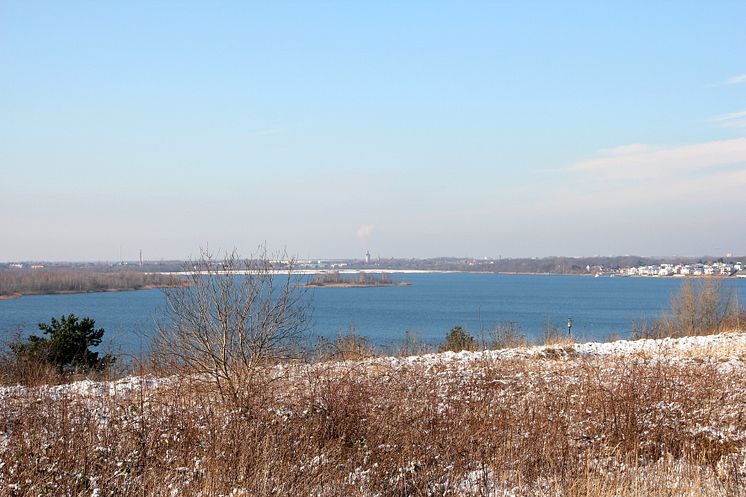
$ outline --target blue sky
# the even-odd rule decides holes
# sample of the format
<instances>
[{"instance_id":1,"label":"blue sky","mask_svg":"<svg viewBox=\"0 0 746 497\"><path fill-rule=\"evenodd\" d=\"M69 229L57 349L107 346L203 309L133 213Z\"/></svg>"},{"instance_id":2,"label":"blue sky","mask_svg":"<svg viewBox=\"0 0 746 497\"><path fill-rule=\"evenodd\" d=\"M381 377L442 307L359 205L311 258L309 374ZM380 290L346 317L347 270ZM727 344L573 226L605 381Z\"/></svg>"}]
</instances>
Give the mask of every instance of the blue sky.
<instances>
[{"instance_id":1,"label":"blue sky","mask_svg":"<svg viewBox=\"0 0 746 497\"><path fill-rule=\"evenodd\" d=\"M590 255L597 254L746 254L746 39L744 2L683 3L435 2L77 2L0 2L0 260L110 260L136 257L141 247L146 258L185 258L207 245L249 252L262 242L304 257L361 257L366 250L381 257Z\"/></svg>"}]
</instances>

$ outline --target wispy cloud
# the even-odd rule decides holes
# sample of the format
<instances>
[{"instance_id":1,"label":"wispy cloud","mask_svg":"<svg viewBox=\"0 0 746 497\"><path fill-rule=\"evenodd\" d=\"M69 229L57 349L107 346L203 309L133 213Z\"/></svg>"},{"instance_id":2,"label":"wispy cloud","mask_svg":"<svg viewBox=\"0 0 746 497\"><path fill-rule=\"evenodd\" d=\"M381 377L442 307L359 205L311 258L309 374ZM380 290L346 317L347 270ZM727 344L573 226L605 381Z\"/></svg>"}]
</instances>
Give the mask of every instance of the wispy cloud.
<instances>
[{"instance_id":1,"label":"wispy cloud","mask_svg":"<svg viewBox=\"0 0 746 497\"><path fill-rule=\"evenodd\" d=\"M575 219L577 223L596 222L602 218L605 222L634 219L634 211L641 211L651 218L675 208L685 216L699 210L706 213L715 205L726 203L737 210L744 205L742 193L746 187L746 167L725 170L717 169L698 176L674 175L659 179L644 181L599 181L593 176L584 175L542 190L542 196L520 200L510 213L501 212L508 223L512 219L518 223L536 223L540 218L543 222L548 219L563 222L568 219Z\"/></svg>"},{"instance_id":2,"label":"wispy cloud","mask_svg":"<svg viewBox=\"0 0 746 497\"><path fill-rule=\"evenodd\" d=\"M725 114L712 118L711 121L721 126L731 128L746 128L746 111L737 112Z\"/></svg>"},{"instance_id":3,"label":"wispy cloud","mask_svg":"<svg viewBox=\"0 0 746 497\"><path fill-rule=\"evenodd\" d=\"M360 240L367 240L372 235L374 227L373 225L361 225L356 231L356 237Z\"/></svg>"},{"instance_id":4,"label":"wispy cloud","mask_svg":"<svg viewBox=\"0 0 746 497\"><path fill-rule=\"evenodd\" d=\"M602 150L601 153L608 156L621 156L638 153L647 152L659 148L654 146L643 144L630 144L628 145L624 145Z\"/></svg>"},{"instance_id":5,"label":"wispy cloud","mask_svg":"<svg viewBox=\"0 0 746 497\"><path fill-rule=\"evenodd\" d=\"M746 83L746 74L742 74L742 75L735 76L728 79L723 82L723 84L728 85L733 85L742 84Z\"/></svg>"},{"instance_id":6,"label":"wispy cloud","mask_svg":"<svg viewBox=\"0 0 746 497\"><path fill-rule=\"evenodd\" d=\"M606 180L636 180L657 178L698 171L704 171L727 165L746 164L746 137L728 140L714 141L684 145L666 146L654 146L635 144L602 151L596 157L574 163L566 169L570 172Z\"/></svg>"},{"instance_id":7,"label":"wispy cloud","mask_svg":"<svg viewBox=\"0 0 746 497\"><path fill-rule=\"evenodd\" d=\"M572 198L575 207L579 209L600 208L606 207L617 208L628 208L635 205L639 206L650 205L679 205L683 208L690 208L697 205L712 205L713 201L724 198L741 203L739 194L746 185L746 168L733 170L715 171L703 177L672 177L663 182L644 182L632 184L627 183L608 185L607 189L581 192Z\"/></svg>"}]
</instances>

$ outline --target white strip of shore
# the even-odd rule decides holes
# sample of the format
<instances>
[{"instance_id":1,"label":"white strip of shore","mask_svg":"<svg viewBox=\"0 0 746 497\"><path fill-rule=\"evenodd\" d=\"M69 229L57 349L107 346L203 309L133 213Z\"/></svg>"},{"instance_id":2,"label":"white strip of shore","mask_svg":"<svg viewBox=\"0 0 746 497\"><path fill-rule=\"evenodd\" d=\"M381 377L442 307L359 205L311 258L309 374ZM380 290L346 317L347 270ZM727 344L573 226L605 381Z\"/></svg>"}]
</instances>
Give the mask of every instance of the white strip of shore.
<instances>
[{"instance_id":1,"label":"white strip of shore","mask_svg":"<svg viewBox=\"0 0 746 497\"><path fill-rule=\"evenodd\" d=\"M332 273L337 274L358 274L362 273L369 274L419 274L450 273L461 273L465 271L445 270L383 269L300 269L291 271L285 270L255 271L251 270L211 271L187 271L146 273L150 274L186 276L216 274L217 275L245 275L271 273L271 274L284 275L292 274L303 275L328 274Z\"/></svg>"}]
</instances>

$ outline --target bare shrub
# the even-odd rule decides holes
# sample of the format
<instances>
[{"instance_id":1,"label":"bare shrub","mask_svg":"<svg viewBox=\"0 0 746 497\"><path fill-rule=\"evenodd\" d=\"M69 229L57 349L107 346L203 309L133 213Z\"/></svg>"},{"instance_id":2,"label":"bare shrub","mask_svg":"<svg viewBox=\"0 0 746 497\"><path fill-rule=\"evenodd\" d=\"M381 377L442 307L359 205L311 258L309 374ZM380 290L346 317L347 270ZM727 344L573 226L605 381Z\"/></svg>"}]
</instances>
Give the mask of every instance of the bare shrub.
<instances>
[{"instance_id":1,"label":"bare shrub","mask_svg":"<svg viewBox=\"0 0 746 497\"><path fill-rule=\"evenodd\" d=\"M375 345L371 344L368 338L359 334L355 326L351 324L348 329L342 332L338 333L334 340L330 340L324 337L319 337L314 348L314 359L317 361L324 361L335 360L339 361L356 360L377 356Z\"/></svg>"},{"instance_id":2,"label":"bare shrub","mask_svg":"<svg viewBox=\"0 0 746 497\"><path fill-rule=\"evenodd\" d=\"M650 323L644 322L633 324L633 336L637 338L658 338L691 336L717 333L739 326L741 310L736 290L728 291L724 290L719 280L710 278L697 280L694 284L690 278L682 282L680 289L671 299L669 312L664 312L659 319Z\"/></svg>"},{"instance_id":3,"label":"bare shrub","mask_svg":"<svg viewBox=\"0 0 746 497\"><path fill-rule=\"evenodd\" d=\"M20 355L13 353L9 348L0 352L0 385L13 385L36 386L44 384L56 384L64 381L64 375L60 374L55 366L40 358L28 355Z\"/></svg>"},{"instance_id":4,"label":"bare shrub","mask_svg":"<svg viewBox=\"0 0 746 497\"><path fill-rule=\"evenodd\" d=\"M517 322L508 321L499 323L492 329L485 339L485 348L494 349L503 349L508 348L523 347L528 345L528 341L523 330Z\"/></svg>"},{"instance_id":5,"label":"bare shrub","mask_svg":"<svg viewBox=\"0 0 746 497\"><path fill-rule=\"evenodd\" d=\"M393 354L394 356L403 357L426 354L434 351L433 347L429 344L420 340L415 332L409 330L405 330L403 339L394 347Z\"/></svg>"},{"instance_id":6,"label":"bare shrub","mask_svg":"<svg viewBox=\"0 0 746 497\"><path fill-rule=\"evenodd\" d=\"M309 317L309 303L306 293L294 272L295 260L284 257L280 260L271 260L263 247L257 254L248 259L241 259L234 250L219 261L208 250L202 250L199 259L191 263L189 274L190 286L166 289L166 320L159 325L153 346L155 356L183 374L196 374L198 378L214 381L223 396L240 403L266 379L265 366L296 357L298 350L296 343L307 332Z\"/></svg>"},{"instance_id":7,"label":"bare shrub","mask_svg":"<svg viewBox=\"0 0 746 497\"><path fill-rule=\"evenodd\" d=\"M574 341L573 337L566 331L548 322L544 324L542 332L542 345L569 345L575 342Z\"/></svg>"}]
</instances>

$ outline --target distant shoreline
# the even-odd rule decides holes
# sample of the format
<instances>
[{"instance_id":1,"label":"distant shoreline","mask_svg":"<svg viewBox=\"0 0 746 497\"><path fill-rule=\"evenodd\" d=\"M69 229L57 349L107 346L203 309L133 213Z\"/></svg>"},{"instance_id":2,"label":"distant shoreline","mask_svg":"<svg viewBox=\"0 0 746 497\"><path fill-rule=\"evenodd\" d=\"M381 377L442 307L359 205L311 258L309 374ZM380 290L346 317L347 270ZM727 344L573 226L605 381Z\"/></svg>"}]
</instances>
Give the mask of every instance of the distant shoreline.
<instances>
[{"instance_id":1,"label":"distant shoreline","mask_svg":"<svg viewBox=\"0 0 746 497\"><path fill-rule=\"evenodd\" d=\"M8 294L0 295L0 301L7 300L12 300L27 296L60 295L82 294L99 293L126 292L144 290L148 290L164 288L176 288L189 286L189 282L184 281L184 283L165 285L146 285L134 288L111 288L96 290L66 290L35 292L16 292Z\"/></svg>"},{"instance_id":2,"label":"distant shoreline","mask_svg":"<svg viewBox=\"0 0 746 497\"><path fill-rule=\"evenodd\" d=\"M360 271L340 271L341 274L355 274L361 272L368 274L471 274L494 275L545 276L595 277L595 274L581 273L518 272L457 271L453 270L408 270L373 269ZM109 288L97 290L67 290L32 292L14 292L0 295L0 301L12 300L27 296L58 295L122 292L168 288L176 288L190 286L189 281L183 280L176 284L145 285L140 287L122 288ZM669 279L746 279L740 276L716 275L686 275L652 276L628 275L612 273L599 275L600 278ZM399 287L412 286L412 282L398 282L373 284L351 282L347 283L337 283L318 284L308 283L298 286L306 288L361 288L384 287ZM172 273L164 272L148 274L173 275L181 276L199 274L198 272L184 272ZM293 274L323 274L324 271L313 272L309 271L294 271ZM230 273L238 276L247 274L246 270ZM277 271L276 274L287 274L287 271Z\"/></svg>"}]
</instances>

